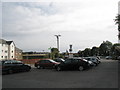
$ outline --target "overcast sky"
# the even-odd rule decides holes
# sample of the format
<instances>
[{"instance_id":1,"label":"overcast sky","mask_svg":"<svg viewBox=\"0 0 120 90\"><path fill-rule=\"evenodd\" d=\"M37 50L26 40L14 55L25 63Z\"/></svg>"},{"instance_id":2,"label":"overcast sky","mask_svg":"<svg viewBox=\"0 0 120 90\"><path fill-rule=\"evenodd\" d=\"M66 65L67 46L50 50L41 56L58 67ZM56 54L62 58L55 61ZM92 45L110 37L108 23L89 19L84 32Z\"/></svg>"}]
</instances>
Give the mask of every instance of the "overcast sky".
<instances>
[{"instance_id":1,"label":"overcast sky","mask_svg":"<svg viewBox=\"0 0 120 90\"><path fill-rule=\"evenodd\" d=\"M56 47L56 37L53 35L59 34L61 35L60 40L60 51L63 52L69 49L69 45L72 44L73 46L73 51L76 52L79 50L83 50L86 48L91 48L94 46L99 46L102 42L107 40L113 42L111 43L116 43L118 42L117 35L118 34L117 30L117 26L114 21L115 17L118 13L118 1L120 0L70 0L62 1L50 0L46 2L41 1L39 2L18 2L21 0L17 0L17 2L14 2L16 0L12 0L13 2L8 1L10 2L2 2L2 38L8 40L13 40L17 47L22 49L24 51L49 51L48 48L51 47Z\"/></svg>"}]
</instances>

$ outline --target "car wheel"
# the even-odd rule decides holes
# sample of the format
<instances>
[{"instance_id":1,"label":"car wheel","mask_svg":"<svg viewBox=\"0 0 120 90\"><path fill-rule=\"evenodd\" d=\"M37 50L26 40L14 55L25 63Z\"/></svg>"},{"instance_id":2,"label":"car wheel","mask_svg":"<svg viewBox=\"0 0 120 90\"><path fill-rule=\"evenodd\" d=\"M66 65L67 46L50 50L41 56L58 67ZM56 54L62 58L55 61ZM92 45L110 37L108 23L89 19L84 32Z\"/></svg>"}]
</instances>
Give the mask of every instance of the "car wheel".
<instances>
[{"instance_id":1,"label":"car wheel","mask_svg":"<svg viewBox=\"0 0 120 90\"><path fill-rule=\"evenodd\" d=\"M84 67L83 66L79 66L78 70L79 68L79 71L83 71L84 69Z\"/></svg>"},{"instance_id":2,"label":"car wheel","mask_svg":"<svg viewBox=\"0 0 120 90\"><path fill-rule=\"evenodd\" d=\"M26 68L26 72L29 72L30 70L30 68Z\"/></svg>"},{"instance_id":3,"label":"car wheel","mask_svg":"<svg viewBox=\"0 0 120 90\"><path fill-rule=\"evenodd\" d=\"M99 65L101 63L99 60Z\"/></svg>"},{"instance_id":4,"label":"car wheel","mask_svg":"<svg viewBox=\"0 0 120 90\"><path fill-rule=\"evenodd\" d=\"M61 71L61 67L59 65L57 68L57 71Z\"/></svg>"},{"instance_id":5,"label":"car wheel","mask_svg":"<svg viewBox=\"0 0 120 90\"><path fill-rule=\"evenodd\" d=\"M13 72L13 70L9 69L8 72L8 74L12 74Z\"/></svg>"},{"instance_id":6,"label":"car wheel","mask_svg":"<svg viewBox=\"0 0 120 90\"><path fill-rule=\"evenodd\" d=\"M96 64L95 62L95 66L98 66L97 62Z\"/></svg>"},{"instance_id":7,"label":"car wheel","mask_svg":"<svg viewBox=\"0 0 120 90\"><path fill-rule=\"evenodd\" d=\"M42 67L39 65L37 65L37 69L40 69Z\"/></svg>"}]
</instances>

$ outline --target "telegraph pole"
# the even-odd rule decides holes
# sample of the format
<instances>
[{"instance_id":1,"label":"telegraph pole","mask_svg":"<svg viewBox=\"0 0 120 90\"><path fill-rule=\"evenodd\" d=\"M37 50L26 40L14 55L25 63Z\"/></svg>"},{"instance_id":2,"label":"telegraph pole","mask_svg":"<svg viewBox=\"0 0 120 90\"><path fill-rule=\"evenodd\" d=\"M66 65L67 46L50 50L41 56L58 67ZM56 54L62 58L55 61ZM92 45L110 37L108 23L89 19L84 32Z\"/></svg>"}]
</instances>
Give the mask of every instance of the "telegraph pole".
<instances>
[{"instance_id":1,"label":"telegraph pole","mask_svg":"<svg viewBox=\"0 0 120 90\"><path fill-rule=\"evenodd\" d=\"M55 35L57 39L57 48L59 52L59 37L62 35Z\"/></svg>"}]
</instances>

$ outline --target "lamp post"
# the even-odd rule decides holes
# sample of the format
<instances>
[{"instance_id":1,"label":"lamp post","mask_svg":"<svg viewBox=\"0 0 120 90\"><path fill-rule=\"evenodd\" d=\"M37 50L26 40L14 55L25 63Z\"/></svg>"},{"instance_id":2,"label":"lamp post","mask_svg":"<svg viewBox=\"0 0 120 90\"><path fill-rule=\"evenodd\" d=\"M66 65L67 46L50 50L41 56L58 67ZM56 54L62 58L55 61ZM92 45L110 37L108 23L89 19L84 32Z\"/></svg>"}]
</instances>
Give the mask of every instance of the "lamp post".
<instances>
[{"instance_id":1,"label":"lamp post","mask_svg":"<svg viewBox=\"0 0 120 90\"><path fill-rule=\"evenodd\" d=\"M62 35L55 35L57 39L57 48L59 52L59 37Z\"/></svg>"}]
</instances>

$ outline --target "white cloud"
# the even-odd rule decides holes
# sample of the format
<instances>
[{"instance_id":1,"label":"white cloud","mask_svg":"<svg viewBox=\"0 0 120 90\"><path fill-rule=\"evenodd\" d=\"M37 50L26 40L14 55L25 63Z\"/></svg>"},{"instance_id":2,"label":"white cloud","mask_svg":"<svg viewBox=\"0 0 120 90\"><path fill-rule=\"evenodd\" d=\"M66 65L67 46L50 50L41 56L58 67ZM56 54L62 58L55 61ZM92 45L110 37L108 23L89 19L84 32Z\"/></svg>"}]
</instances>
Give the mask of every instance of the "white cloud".
<instances>
[{"instance_id":1,"label":"white cloud","mask_svg":"<svg viewBox=\"0 0 120 90\"><path fill-rule=\"evenodd\" d=\"M55 39L54 34L62 34L61 41L61 47L62 51L64 51L69 48L68 47L70 43L73 43L75 47L74 47L76 52L79 48L82 49L87 47L91 47L95 45L99 45L103 40L109 40L113 42L117 42L116 34L117 36L117 26L114 25L114 20L115 16L117 13L117 4L118 0L112 0L111 2L107 0L85 0L73 1L71 0L71 2L63 2L65 1L57 2L59 1L51 2L47 2L31 3L27 2L15 3L4 2L3 5L3 28L3 32L4 38L13 39L24 49L22 50L37 50L38 48L43 49L45 49L51 46L56 46L56 42ZM23 42L26 44L21 44L21 42ZM23 40L18 40L21 38Z\"/></svg>"}]
</instances>

